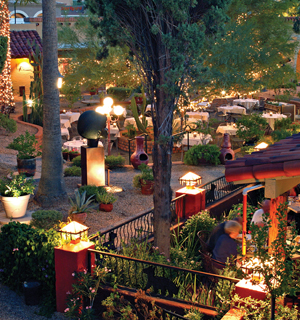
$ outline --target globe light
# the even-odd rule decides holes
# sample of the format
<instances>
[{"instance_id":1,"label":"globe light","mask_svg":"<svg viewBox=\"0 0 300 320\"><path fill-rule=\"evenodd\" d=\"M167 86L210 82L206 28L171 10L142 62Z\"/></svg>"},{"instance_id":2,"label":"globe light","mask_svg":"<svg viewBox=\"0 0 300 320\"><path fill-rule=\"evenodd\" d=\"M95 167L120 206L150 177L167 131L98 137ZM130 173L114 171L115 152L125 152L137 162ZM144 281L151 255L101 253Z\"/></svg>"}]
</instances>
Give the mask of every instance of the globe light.
<instances>
[{"instance_id":1,"label":"globe light","mask_svg":"<svg viewBox=\"0 0 300 320\"><path fill-rule=\"evenodd\" d=\"M100 106L95 109L96 112L101 114L104 115L105 114L105 110L104 106Z\"/></svg>"},{"instance_id":2,"label":"globe light","mask_svg":"<svg viewBox=\"0 0 300 320\"><path fill-rule=\"evenodd\" d=\"M113 99L111 97L107 97L103 100L104 106L107 106L111 108L113 104Z\"/></svg>"},{"instance_id":3,"label":"globe light","mask_svg":"<svg viewBox=\"0 0 300 320\"><path fill-rule=\"evenodd\" d=\"M122 115L124 111L124 108L122 106L118 105L116 106L114 106L113 110L114 114L116 114L118 116Z\"/></svg>"}]
</instances>

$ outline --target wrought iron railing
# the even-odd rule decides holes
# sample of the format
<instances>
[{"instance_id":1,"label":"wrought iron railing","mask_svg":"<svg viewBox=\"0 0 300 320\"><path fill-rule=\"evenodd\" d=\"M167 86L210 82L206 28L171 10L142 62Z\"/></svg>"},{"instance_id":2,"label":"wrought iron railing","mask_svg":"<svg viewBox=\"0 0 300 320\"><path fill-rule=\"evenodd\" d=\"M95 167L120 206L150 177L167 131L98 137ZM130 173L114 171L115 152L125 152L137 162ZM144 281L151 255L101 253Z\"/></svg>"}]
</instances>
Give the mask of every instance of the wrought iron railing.
<instances>
[{"instance_id":1,"label":"wrought iron railing","mask_svg":"<svg viewBox=\"0 0 300 320\"><path fill-rule=\"evenodd\" d=\"M108 229L90 238L91 241L99 241L103 245L112 249L118 248L119 250L122 246L122 244L128 244L132 238L138 239L142 241L153 236L153 219L154 209L152 209L142 213L118 225ZM172 216L176 215L176 210L184 216L185 204L185 195L181 195L181 196L174 198L171 202L170 208Z\"/></svg>"},{"instance_id":2,"label":"wrought iron railing","mask_svg":"<svg viewBox=\"0 0 300 320\"><path fill-rule=\"evenodd\" d=\"M91 261L91 255L95 255L95 259L96 265L105 268L109 271L107 281L108 284L114 279L120 288L134 289L136 290L140 289L146 292L149 288L151 291L151 296L192 304L195 306L200 307L214 311L216 310L216 290L223 295L229 295L235 284L239 279L193 270L147 261L92 249L88 249L90 257L88 261Z\"/></svg>"},{"instance_id":3,"label":"wrought iron railing","mask_svg":"<svg viewBox=\"0 0 300 320\"><path fill-rule=\"evenodd\" d=\"M245 186L244 184L236 185L231 182L227 182L224 175L221 177L216 179L200 186L200 188L202 188L206 190L205 201L206 199L206 205L214 203L218 201L228 195L234 191L244 188Z\"/></svg>"}]
</instances>

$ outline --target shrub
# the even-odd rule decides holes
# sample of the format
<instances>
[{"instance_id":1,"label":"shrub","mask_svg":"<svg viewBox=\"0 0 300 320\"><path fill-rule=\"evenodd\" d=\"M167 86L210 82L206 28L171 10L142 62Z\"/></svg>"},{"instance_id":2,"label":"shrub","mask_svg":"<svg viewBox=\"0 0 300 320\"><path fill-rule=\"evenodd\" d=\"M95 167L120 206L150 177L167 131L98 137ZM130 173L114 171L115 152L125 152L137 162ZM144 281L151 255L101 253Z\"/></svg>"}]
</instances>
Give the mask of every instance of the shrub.
<instances>
[{"instance_id":1,"label":"shrub","mask_svg":"<svg viewBox=\"0 0 300 320\"><path fill-rule=\"evenodd\" d=\"M121 155L117 156L110 155L105 158L105 163L108 167L110 169L118 168L119 167L123 167L125 163L125 157L124 159Z\"/></svg>"},{"instance_id":2,"label":"shrub","mask_svg":"<svg viewBox=\"0 0 300 320\"><path fill-rule=\"evenodd\" d=\"M119 100L117 101L122 101L126 99L127 98L129 98L132 92L132 89L128 88L120 87L110 87L107 91L108 94L114 99Z\"/></svg>"},{"instance_id":3,"label":"shrub","mask_svg":"<svg viewBox=\"0 0 300 320\"><path fill-rule=\"evenodd\" d=\"M243 215L243 205L241 204L236 204L234 205L233 205L227 216L226 218L225 216L225 220L232 220L237 217L240 216L242 217ZM258 208L254 206L248 204L247 207L247 230L249 230L251 221L254 213Z\"/></svg>"},{"instance_id":4,"label":"shrub","mask_svg":"<svg viewBox=\"0 0 300 320\"><path fill-rule=\"evenodd\" d=\"M16 122L14 119L10 119L7 115L0 113L0 127L4 128L7 132L15 133L17 131L17 127Z\"/></svg>"},{"instance_id":5,"label":"shrub","mask_svg":"<svg viewBox=\"0 0 300 320\"><path fill-rule=\"evenodd\" d=\"M32 220L30 221L30 225L36 228L48 230L53 228L57 228L60 222L63 218L63 216L61 212L54 210L38 210L32 213Z\"/></svg>"},{"instance_id":6,"label":"shrub","mask_svg":"<svg viewBox=\"0 0 300 320\"><path fill-rule=\"evenodd\" d=\"M34 194L35 187L33 179L28 179L25 175L19 174L21 175L12 175L11 173L10 179L6 178L2 180L0 180L0 194L4 196L11 197L17 197L30 194Z\"/></svg>"},{"instance_id":7,"label":"shrub","mask_svg":"<svg viewBox=\"0 0 300 320\"><path fill-rule=\"evenodd\" d=\"M97 202L105 204L112 204L118 199L111 193L97 193L96 198Z\"/></svg>"},{"instance_id":8,"label":"shrub","mask_svg":"<svg viewBox=\"0 0 300 320\"><path fill-rule=\"evenodd\" d=\"M105 193L107 192L105 188L101 186L89 185L84 185L79 188L79 192L82 194L85 190L86 194L86 197L89 198L91 196L97 196L95 195Z\"/></svg>"},{"instance_id":9,"label":"shrub","mask_svg":"<svg viewBox=\"0 0 300 320\"><path fill-rule=\"evenodd\" d=\"M54 247L59 245L60 235L54 230L47 231L39 229L33 229L31 226L17 222L10 222L2 227L0 235L0 279L1 283L6 285L13 289L19 290L23 282L31 279L35 279L41 282L44 289L44 294L47 295L47 300L55 300L55 277L54 254Z\"/></svg>"},{"instance_id":10,"label":"shrub","mask_svg":"<svg viewBox=\"0 0 300 320\"><path fill-rule=\"evenodd\" d=\"M188 165L198 165L200 159L204 159L206 161L211 164L216 165L220 164L220 158L219 160L220 154L220 150L218 146L216 145L196 145L192 147L185 153L184 159L184 163Z\"/></svg>"},{"instance_id":11,"label":"shrub","mask_svg":"<svg viewBox=\"0 0 300 320\"><path fill-rule=\"evenodd\" d=\"M64 171L64 175L67 176L81 176L81 168L76 166L71 166L73 167L66 168Z\"/></svg>"},{"instance_id":12,"label":"shrub","mask_svg":"<svg viewBox=\"0 0 300 320\"><path fill-rule=\"evenodd\" d=\"M76 157L72 159L72 165L75 166L82 168L81 167L81 155L77 156Z\"/></svg>"}]
</instances>

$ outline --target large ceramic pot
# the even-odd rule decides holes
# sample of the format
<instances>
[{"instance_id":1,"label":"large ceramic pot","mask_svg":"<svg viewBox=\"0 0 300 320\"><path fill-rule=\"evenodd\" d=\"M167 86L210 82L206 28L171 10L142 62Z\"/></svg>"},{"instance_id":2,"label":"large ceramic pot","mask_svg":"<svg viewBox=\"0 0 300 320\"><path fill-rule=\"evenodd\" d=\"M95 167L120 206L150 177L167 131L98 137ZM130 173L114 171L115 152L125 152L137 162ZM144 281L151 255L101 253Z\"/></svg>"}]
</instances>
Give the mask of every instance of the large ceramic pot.
<instances>
[{"instance_id":1,"label":"large ceramic pot","mask_svg":"<svg viewBox=\"0 0 300 320\"><path fill-rule=\"evenodd\" d=\"M142 136L138 136L135 138L136 142L136 147L135 152L131 155L130 160L132 164L135 169L138 169L138 166L142 164L143 163L148 164L149 160L149 158L147 154L145 153L143 144L144 142L144 137Z\"/></svg>"},{"instance_id":2,"label":"large ceramic pot","mask_svg":"<svg viewBox=\"0 0 300 320\"><path fill-rule=\"evenodd\" d=\"M1 196L1 200L6 214L6 217L10 219L11 217L12 219L19 218L25 216L28 204L30 197L30 193L29 195L25 195L17 197L13 197Z\"/></svg>"},{"instance_id":3,"label":"large ceramic pot","mask_svg":"<svg viewBox=\"0 0 300 320\"><path fill-rule=\"evenodd\" d=\"M87 216L87 213L85 212L83 213L75 213L71 214L71 217L72 221L75 221L79 223L84 224L86 220Z\"/></svg>"},{"instance_id":4,"label":"large ceramic pot","mask_svg":"<svg viewBox=\"0 0 300 320\"><path fill-rule=\"evenodd\" d=\"M111 212L113 209L113 204L108 204L100 203L99 205L99 209L100 211Z\"/></svg>"},{"instance_id":5,"label":"large ceramic pot","mask_svg":"<svg viewBox=\"0 0 300 320\"><path fill-rule=\"evenodd\" d=\"M141 183L141 190L142 194L146 195L150 195L153 194L154 190L154 181L146 181L146 183Z\"/></svg>"},{"instance_id":6,"label":"large ceramic pot","mask_svg":"<svg viewBox=\"0 0 300 320\"><path fill-rule=\"evenodd\" d=\"M24 174L28 177L32 177L35 175L36 169L36 158L26 159L21 159L17 158L17 166L19 174Z\"/></svg>"}]
</instances>

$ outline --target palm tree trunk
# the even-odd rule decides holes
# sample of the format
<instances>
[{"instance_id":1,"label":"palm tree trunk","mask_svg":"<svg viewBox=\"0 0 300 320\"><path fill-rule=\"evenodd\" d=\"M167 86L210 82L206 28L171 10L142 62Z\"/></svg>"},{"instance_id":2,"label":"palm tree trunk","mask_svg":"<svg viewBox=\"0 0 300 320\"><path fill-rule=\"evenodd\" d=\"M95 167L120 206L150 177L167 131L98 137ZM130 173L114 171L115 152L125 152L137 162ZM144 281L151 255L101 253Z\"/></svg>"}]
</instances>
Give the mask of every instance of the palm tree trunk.
<instances>
[{"instance_id":1,"label":"palm tree trunk","mask_svg":"<svg viewBox=\"0 0 300 320\"><path fill-rule=\"evenodd\" d=\"M62 145L60 123L60 113L59 92L57 87L58 69L57 34L56 11L56 0L43 0L42 4L43 14L43 85L44 89L43 104L43 138L42 171L37 193L35 198L42 207L51 207L66 199L66 191L63 177L62 156L61 147Z\"/></svg>"},{"instance_id":2,"label":"palm tree trunk","mask_svg":"<svg viewBox=\"0 0 300 320\"><path fill-rule=\"evenodd\" d=\"M1 112L8 114L14 111L15 106L13 92L12 92L11 69L11 62L10 39L10 26L9 19L10 13L8 9L8 2L5 0L0 0L0 36L7 37L8 41L7 54L6 61L1 74L0 72L0 102Z\"/></svg>"}]
</instances>

